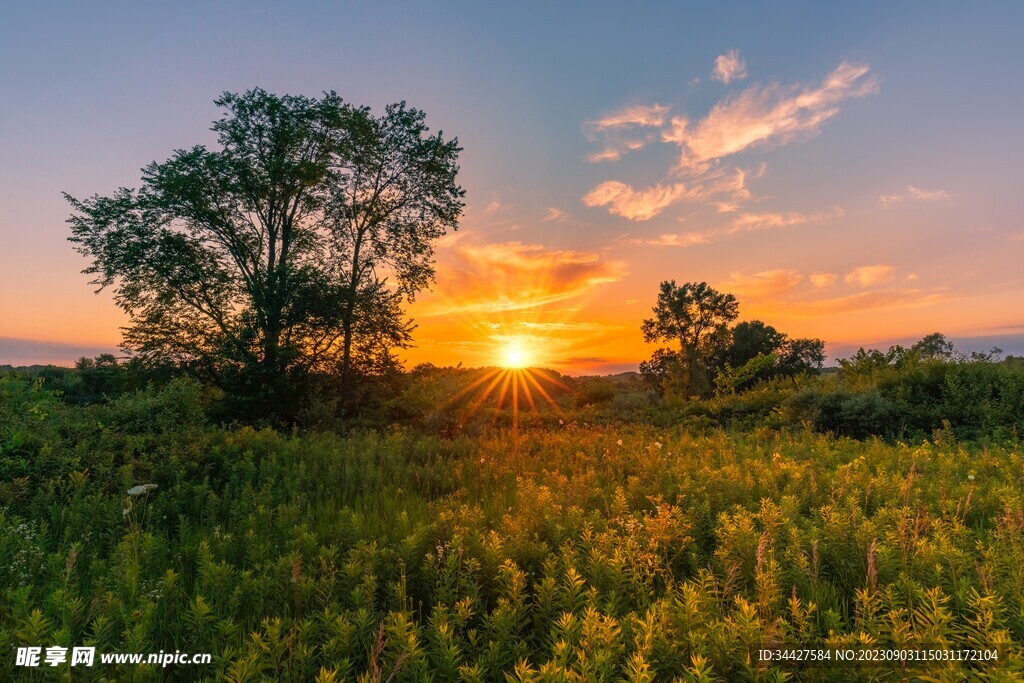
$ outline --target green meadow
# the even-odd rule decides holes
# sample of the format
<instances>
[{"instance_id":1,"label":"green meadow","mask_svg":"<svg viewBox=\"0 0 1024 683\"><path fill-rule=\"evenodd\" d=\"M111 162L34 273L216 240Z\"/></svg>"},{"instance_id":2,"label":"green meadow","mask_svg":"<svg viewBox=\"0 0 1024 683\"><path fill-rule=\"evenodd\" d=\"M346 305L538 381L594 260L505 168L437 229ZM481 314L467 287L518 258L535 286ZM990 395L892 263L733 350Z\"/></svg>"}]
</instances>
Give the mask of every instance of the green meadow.
<instances>
[{"instance_id":1,"label":"green meadow","mask_svg":"<svg viewBox=\"0 0 1024 683\"><path fill-rule=\"evenodd\" d=\"M201 666L120 665L17 669L12 657L0 658L0 677L6 680L563 681L907 680L1020 680L1024 666L1024 452L1012 434L961 440L951 423L919 439L856 439L818 430L810 420L786 425L779 410L738 421L739 405L757 394L731 399L733 412L664 407L623 409L641 401L637 386L574 381L553 408L526 413L512 426L508 412L480 411L477 422L446 430L396 424L343 432L216 425L209 418L211 393L191 380L179 379L94 402L73 403L42 378L8 373L0 390L0 650L27 645L95 646L99 652L209 652L213 664ZM992 661L807 663L761 661L759 651L788 645L819 648L997 649ZM797 395L828 383L820 379L786 391ZM425 389L407 388L409 402Z\"/></svg>"}]
</instances>

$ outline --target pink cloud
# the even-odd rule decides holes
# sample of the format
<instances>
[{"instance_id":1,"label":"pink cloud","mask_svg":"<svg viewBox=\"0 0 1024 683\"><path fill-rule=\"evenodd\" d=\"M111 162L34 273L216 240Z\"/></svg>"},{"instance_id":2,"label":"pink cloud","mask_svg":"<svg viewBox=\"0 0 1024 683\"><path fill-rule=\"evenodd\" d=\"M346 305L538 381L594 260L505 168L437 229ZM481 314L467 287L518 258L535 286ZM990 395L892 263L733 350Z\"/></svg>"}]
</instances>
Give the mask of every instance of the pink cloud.
<instances>
[{"instance_id":1,"label":"pink cloud","mask_svg":"<svg viewBox=\"0 0 1024 683\"><path fill-rule=\"evenodd\" d=\"M746 63L740 58L738 50L734 49L730 49L727 53L716 58L714 67L712 71L712 79L728 84L736 80L744 79L747 75Z\"/></svg>"},{"instance_id":2,"label":"pink cloud","mask_svg":"<svg viewBox=\"0 0 1024 683\"><path fill-rule=\"evenodd\" d=\"M894 275L895 270L892 265L878 264L877 265L861 266L853 269L847 273L844 279L848 283L857 285L861 287L869 287L884 283L892 280Z\"/></svg>"},{"instance_id":3,"label":"pink cloud","mask_svg":"<svg viewBox=\"0 0 1024 683\"><path fill-rule=\"evenodd\" d=\"M729 280L723 285L724 289L740 296L755 300L779 298L787 294L803 281L803 276L795 270L787 269L776 269L754 273L749 275L736 272L732 273Z\"/></svg>"},{"instance_id":4,"label":"pink cloud","mask_svg":"<svg viewBox=\"0 0 1024 683\"><path fill-rule=\"evenodd\" d=\"M608 206L611 213L636 221L644 221L657 216L664 208L681 200L691 193L685 185L678 183L663 186L659 184L643 190L634 190L630 185L617 181L606 181L593 188L582 200L587 207Z\"/></svg>"},{"instance_id":5,"label":"pink cloud","mask_svg":"<svg viewBox=\"0 0 1024 683\"><path fill-rule=\"evenodd\" d=\"M704 231L676 234L661 235L658 239L646 242L647 244L665 246L679 246L684 247L707 243L734 236L741 233L776 229L805 224L825 222L842 215L842 210L837 207L831 211L806 214L796 212L774 213L741 213L724 226Z\"/></svg>"},{"instance_id":6,"label":"pink cloud","mask_svg":"<svg viewBox=\"0 0 1024 683\"><path fill-rule=\"evenodd\" d=\"M670 107L656 104L650 105L631 105L612 112L598 119L584 122L583 131L588 140L595 141L600 139L604 141L604 148L598 152L588 155L588 160L595 162L618 160L625 153L642 148L656 140L656 135L653 131L641 129L657 128L663 126Z\"/></svg>"},{"instance_id":7,"label":"pink cloud","mask_svg":"<svg viewBox=\"0 0 1024 683\"><path fill-rule=\"evenodd\" d=\"M809 274L809 281L815 289L824 289L832 286L837 282L838 277L835 273L817 272Z\"/></svg>"},{"instance_id":8,"label":"pink cloud","mask_svg":"<svg viewBox=\"0 0 1024 683\"><path fill-rule=\"evenodd\" d=\"M948 199L952 196L946 191L941 189L935 190L925 190L908 184L905 193L882 195L878 199L881 205L887 207L907 200L930 201Z\"/></svg>"},{"instance_id":9,"label":"pink cloud","mask_svg":"<svg viewBox=\"0 0 1024 683\"><path fill-rule=\"evenodd\" d=\"M842 101L878 92L878 81L865 65L842 62L817 85L755 84L718 102L704 118L694 121L682 115L670 116L669 108L659 104L627 107L584 125L584 132L591 141L600 137L604 142L603 148L589 156L591 161L617 160L627 152L645 147L656 139L679 147L680 155L673 172L687 178L687 186L672 182L658 183L645 190L635 190L627 183L609 180L592 189L584 198L586 206L608 206L611 213L633 220L648 220L676 202L710 200L715 194L732 192L731 202L723 202L719 208L737 211L737 201L751 198L745 184L745 172L722 162L725 158L750 149L786 144L817 135L824 122L838 114ZM740 78L736 63L742 65L737 51L719 57L731 79Z\"/></svg>"},{"instance_id":10,"label":"pink cloud","mask_svg":"<svg viewBox=\"0 0 1024 683\"><path fill-rule=\"evenodd\" d=\"M755 84L715 105L705 118L691 126L685 118L673 118L669 130L663 133L664 140L678 145L682 151L680 168L689 169L758 146L781 145L818 134L822 124L839 112L839 104L845 100L877 92L878 80L868 76L869 67L844 61L816 87L800 86L783 86L779 83Z\"/></svg>"}]
</instances>

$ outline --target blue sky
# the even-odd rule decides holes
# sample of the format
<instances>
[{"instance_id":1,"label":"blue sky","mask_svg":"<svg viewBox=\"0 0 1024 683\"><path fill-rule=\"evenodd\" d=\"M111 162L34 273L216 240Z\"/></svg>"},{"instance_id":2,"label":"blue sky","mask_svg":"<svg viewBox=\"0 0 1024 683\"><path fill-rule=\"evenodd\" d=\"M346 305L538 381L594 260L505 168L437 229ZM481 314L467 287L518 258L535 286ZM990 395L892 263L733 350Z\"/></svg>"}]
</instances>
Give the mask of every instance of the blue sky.
<instances>
[{"instance_id":1,"label":"blue sky","mask_svg":"<svg viewBox=\"0 0 1024 683\"><path fill-rule=\"evenodd\" d=\"M1024 353L1024 279L1018 271L1024 244L1019 164L1024 148L1024 94L1018 86L1024 6L1014 3L728 3L560 4L430 3L247 3L41 3L7 7L0 29L0 244L0 337L8 338L0 363L18 361L16 350L42 341L93 348L116 346L124 319L105 294L94 295L80 271L86 263L68 245L62 191L83 196L137 184L141 165L166 158L176 148L210 141L217 95L259 86L275 92L313 95L332 88L350 102L378 107L401 98L426 111L432 127L458 136L463 145L461 181L469 193L464 229L440 246L438 287L411 308L420 325L411 360L482 362L511 336L550 349L549 364L571 369L629 368L646 355L638 330L662 279L703 280L737 293L744 317L759 317L791 333L825 338L834 350L915 338L937 329L961 339L999 335L1006 350ZM746 146L733 142L760 126L767 132ZM719 58L730 58L734 70L713 75Z\"/></svg>"}]
</instances>

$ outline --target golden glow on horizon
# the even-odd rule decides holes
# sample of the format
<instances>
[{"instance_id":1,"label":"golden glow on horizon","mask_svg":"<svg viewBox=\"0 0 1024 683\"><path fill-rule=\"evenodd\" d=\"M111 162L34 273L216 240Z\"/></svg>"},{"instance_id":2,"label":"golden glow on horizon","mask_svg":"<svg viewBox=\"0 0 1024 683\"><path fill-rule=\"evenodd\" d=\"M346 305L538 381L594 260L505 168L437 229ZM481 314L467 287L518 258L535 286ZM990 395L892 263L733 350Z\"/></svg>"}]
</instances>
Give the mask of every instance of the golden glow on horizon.
<instances>
[{"instance_id":1,"label":"golden glow on horizon","mask_svg":"<svg viewBox=\"0 0 1024 683\"><path fill-rule=\"evenodd\" d=\"M525 368L534 363L534 358L532 353L526 346L522 339L510 339L500 350L500 359L499 364L503 367L509 369L518 369Z\"/></svg>"}]
</instances>

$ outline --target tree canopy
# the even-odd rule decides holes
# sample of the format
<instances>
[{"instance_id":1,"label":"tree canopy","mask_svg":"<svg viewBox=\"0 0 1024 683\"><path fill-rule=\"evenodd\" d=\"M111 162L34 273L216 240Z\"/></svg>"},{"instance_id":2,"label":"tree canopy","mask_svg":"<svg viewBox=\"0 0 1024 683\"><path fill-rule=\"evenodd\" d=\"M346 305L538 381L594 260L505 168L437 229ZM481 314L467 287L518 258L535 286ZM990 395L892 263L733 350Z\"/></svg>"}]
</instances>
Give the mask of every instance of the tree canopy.
<instances>
[{"instance_id":1,"label":"tree canopy","mask_svg":"<svg viewBox=\"0 0 1024 683\"><path fill-rule=\"evenodd\" d=\"M219 378L229 374L255 376L262 385L295 373L338 371L348 380L354 369L373 372L394 364L393 349L409 344L411 327L400 307L433 279L433 241L458 225L465 193L456 182L459 148L457 140L430 133L423 113L402 103L389 105L381 116L348 104L332 91L319 98L271 94L258 88L242 94L225 93L216 103L224 112L211 128L218 136L215 150L202 145L176 151L168 160L144 167L140 187L82 200L66 195L73 209L70 240L92 261L86 271L100 288L113 287L115 302L130 315L122 344L144 360L180 365Z\"/></svg>"},{"instance_id":2,"label":"tree canopy","mask_svg":"<svg viewBox=\"0 0 1024 683\"><path fill-rule=\"evenodd\" d=\"M683 398L710 394L713 383L719 391L732 392L775 377L791 377L818 370L824 362L824 342L819 339L792 338L759 320L741 322L731 327L739 312L738 303L734 295L719 292L703 282L677 285L675 281L661 282L653 317L643 321L642 332L647 343L668 342L677 345L678 349L658 348L648 361L641 363L640 369L659 389Z\"/></svg>"},{"instance_id":3,"label":"tree canopy","mask_svg":"<svg viewBox=\"0 0 1024 683\"><path fill-rule=\"evenodd\" d=\"M732 294L718 292L705 282L689 282L678 285L672 280L661 282L656 305L652 308L655 317L644 320L641 327L645 341L649 343L667 342L678 344L678 353L663 349L652 361L641 366L641 371L649 374L661 368L673 377L675 388L683 397L703 394L710 389L707 361L727 337L729 324L738 316L738 302Z\"/></svg>"}]
</instances>

